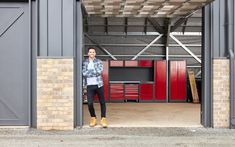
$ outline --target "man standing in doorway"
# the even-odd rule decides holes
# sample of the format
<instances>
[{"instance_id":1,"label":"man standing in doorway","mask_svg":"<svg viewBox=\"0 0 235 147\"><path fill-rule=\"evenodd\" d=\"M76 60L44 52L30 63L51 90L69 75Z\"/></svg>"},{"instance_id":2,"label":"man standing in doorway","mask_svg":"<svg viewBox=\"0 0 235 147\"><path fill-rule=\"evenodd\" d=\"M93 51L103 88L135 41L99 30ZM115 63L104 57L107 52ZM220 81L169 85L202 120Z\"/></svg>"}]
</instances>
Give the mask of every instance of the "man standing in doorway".
<instances>
[{"instance_id":1,"label":"man standing in doorway","mask_svg":"<svg viewBox=\"0 0 235 147\"><path fill-rule=\"evenodd\" d=\"M89 58L85 59L85 60L83 63L82 71L84 79L83 84L87 87L87 91L88 107L90 114L91 118L90 123L90 127L93 127L97 125L97 120L95 112L93 103L95 94L97 94L99 99L101 110L101 121L100 123L103 128L107 128L106 111L106 107L104 95L104 91L102 75L103 67L102 61L96 58L96 51L94 47L90 47L89 49L88 47L88 54Z\"/></svg>"}]
</instances>

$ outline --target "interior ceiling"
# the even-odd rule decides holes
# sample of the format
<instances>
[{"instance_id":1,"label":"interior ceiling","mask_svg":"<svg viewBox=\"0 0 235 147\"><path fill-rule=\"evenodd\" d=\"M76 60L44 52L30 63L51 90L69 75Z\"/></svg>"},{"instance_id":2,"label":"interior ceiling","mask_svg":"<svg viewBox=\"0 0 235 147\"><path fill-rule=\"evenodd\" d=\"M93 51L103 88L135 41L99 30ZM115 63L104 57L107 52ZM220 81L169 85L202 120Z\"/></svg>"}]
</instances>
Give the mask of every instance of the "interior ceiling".
<instances>
[{"instance_id":1,"label":"interior ceiling","mask_svg":"<svg viewBox=\"0 0 235 147\"><path fill-rule=\"evenodd\" d=\"M111 17L166 17L170 18L175 17L183 17L187 16L191 14L195 11L202 8L204 6L209 3L213 1L214 0L81 0L84 5L88 14L88 15L92 16Z\"/></svg>"}]
</instances>

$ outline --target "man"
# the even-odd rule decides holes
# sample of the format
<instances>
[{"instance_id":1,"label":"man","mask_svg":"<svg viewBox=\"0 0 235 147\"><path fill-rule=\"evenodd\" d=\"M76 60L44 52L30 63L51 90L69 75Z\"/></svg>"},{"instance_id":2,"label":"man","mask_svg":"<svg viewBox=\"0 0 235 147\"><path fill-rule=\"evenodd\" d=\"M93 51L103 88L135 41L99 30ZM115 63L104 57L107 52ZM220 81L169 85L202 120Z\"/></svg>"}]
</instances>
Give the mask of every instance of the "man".
<instances>
[{"instance_id":1,"label":"man","mask_svg":"<svg viewBox=\"0 0 235 147\"><path fill-rule=\"evenodd\" d=\"M96 58L96 52L94 48L92 47L88 49L88 54L89 58L84 61L83 64L82 71L84 79L83 84L87 87L87 91L88 107L90 114L91 117L90 122L90 127L93 127L97 125L97 120L93 104L93 100L96 93L98 96L101 108L101 121L100 123L103 128L107 128L106 111L106 107L104 95L103 81L102 76L103 66L102 61Z\"/></svg>"}]
</instances>

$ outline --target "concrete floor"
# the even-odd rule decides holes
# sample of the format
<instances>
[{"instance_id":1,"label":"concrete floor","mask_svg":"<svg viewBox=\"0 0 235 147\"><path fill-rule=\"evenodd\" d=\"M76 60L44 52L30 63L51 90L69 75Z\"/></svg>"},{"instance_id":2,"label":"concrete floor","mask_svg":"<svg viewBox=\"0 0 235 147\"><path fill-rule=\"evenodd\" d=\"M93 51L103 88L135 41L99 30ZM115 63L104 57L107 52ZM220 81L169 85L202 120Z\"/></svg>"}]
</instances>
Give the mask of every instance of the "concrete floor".
<instances>
[{"instance_id":1,"label":"concrete floor","mask_svg":"<svg viewBox=\"0 0 235 147\"><path fill-rule=\"evenodd\" d=\"M106 103L107 111L107 118L109 127L202 127L200 123L200 104L184 103ZM87 104L84 104L84 127L88 127L90 116L88 112ZM98 103L96 103L95 108L98 121L100 120L100 107Z\"/></svg>"}]
</instances>

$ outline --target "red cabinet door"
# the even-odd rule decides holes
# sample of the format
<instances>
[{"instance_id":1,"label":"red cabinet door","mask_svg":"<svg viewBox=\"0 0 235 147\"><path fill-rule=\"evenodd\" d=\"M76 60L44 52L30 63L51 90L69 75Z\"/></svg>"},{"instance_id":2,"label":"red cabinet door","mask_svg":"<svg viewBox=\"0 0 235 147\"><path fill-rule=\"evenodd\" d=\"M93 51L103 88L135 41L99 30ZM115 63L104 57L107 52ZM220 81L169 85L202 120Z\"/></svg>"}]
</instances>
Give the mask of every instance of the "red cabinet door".
<instances>
[{"instance_id":1,"label":"red cabinet door","mask_svg":"<svg viewBox=\"0 0 235 147\"><path fill-rule=\"evenodd\" d=\"M170 101L186 101L186 61L171 61L170 64Z\"/></svg>"},{"instance_id":2,"label":"red cabinet door","mask_svg":"<svg viewBox=\"0 0 235 147\"><path fill-rule=\"evenodd\" d=\"M139 66L142 67L152 67L153 65L153 61L151 60L139 60Z\"/></svg>"},{"instance_id":3,"label":"red cabinet door","mask_svg":"<svg viewBox=\"0 0 235 147\"><path fill-rule=\"evenodd\" d=\"M138 100L139 96L139 90L138 86L140 85L137 84L125 84L125 99L130 100Z\"/></svg>"},{"instance_id":4,"label":"red cabinet door","mask_svg":"<svg viewBox=\"0 0 235 147\"><path fill-rule=\"evenodd\" d=\"M128 67L137 67L138 65L138 61L125 61L125 66Z\"/></svg>"},{"instance_id":5,"label":"red cabinet door","mask_svg":"<svg viewBox=\"0 0 235 147\"><path fill-rule=\"evenodd\" d=\"M178 74L177 70L178 70L177 66L177 62L179 61L170 61L170 100L177 100L178 94Z\"/></svg>"},{"instance_id":6,"label":"red cabinet door","mask_svg":"<svg viewBox=\"0 0 235 147\"><path fill-rule=\"evenodd\" d=\"M186 78L186 61L178 61L178 96L179 100L186 101L187 96L186 95L186 81L187 83Z\"/></svg>"},{"instance_id":7,"label":"red cabinet door","mask_svg":"<svg viewBox=\"0 0 235 147\"><path fill-rule=\"evenodd\" d=\"M140 85L140 99L143 100L153 100L153 84L145 83L141 84Z\"/></svg>"},{"instance_id":8,"label":"red cabinet door","mask_svg":"<svg viewBox=\"0 0 235 147\"><path fill-rule=\"evenodd\" d=\"M123 84L116 83L112 83L111 85L110 83L110 98L111 102L113 100L124 100L124 88Z\"/></svg>"},{"instance_id":9,"label":"red cabinet door","mask_svg":"<svg viewBox=\"0 0 235 147\"><path fill-rule=\"evenodd\" d=\"M161 101L166 101L166 67L167 69L166 65L166 61L164 60L160 60L162 61L155 61L155 78L154 76L155 84L155 99Z\"/></svg>"}]
</instances>

